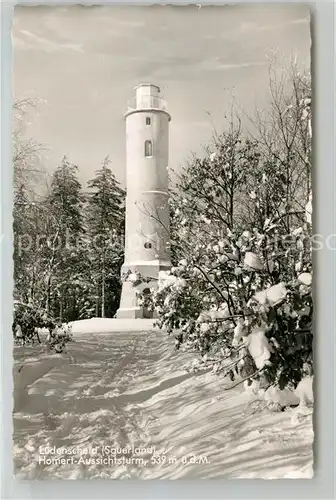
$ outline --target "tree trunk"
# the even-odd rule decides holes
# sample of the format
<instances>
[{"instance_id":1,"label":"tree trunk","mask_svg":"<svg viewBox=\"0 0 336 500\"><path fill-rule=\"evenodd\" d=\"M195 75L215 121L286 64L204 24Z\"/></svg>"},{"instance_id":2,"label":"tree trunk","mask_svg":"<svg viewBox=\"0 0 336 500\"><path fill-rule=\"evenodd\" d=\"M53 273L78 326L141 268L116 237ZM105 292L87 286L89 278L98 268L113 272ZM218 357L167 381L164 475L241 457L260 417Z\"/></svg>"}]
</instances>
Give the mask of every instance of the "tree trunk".
<instances>
[{"instance_id":1,"label":"tree trunk","mask_svg":"<svg viewBox=\"0 0 336 500\"><path fill-rule=\"evenodd\" d=\"M102 298L101 317L104 318L105 318L105 254L103 250L102 267L102 288L101 293L102 291Z\"/></svg>"},{"instance_id":2,"label":"tree trunk","mask_svg":"<svg viewBox=\"0 0 336 500\"><path fill-rule=\"evenodd\" d=\"M47 314L49 315L50 311L50 304L51 286L51 276L48 277L47 287L47 291L46 302L45 306Z\"/></svg>"},{"instance_id":3,"label":"tree trunk","mask_svg":"<svg viewBox=\"0 0 336 500\"><path fill-rule=\"evenodd\" d=\"M76 293L76 289L73 289L72 294L72 300L73 304L72 311L73 319L76 320L78 319L77 301Z\"/></svg>"},{"instance_id":4,"label":"tree trunk","mask_svg":"<svg viewBox=\"0 0 336 500\"><path fill-rule=\"evenodd\" d=\"M99 283L98 281L97 287L96 304L96 316L98 319L99 315Z\"/></svg>"},{"instance_id":5,"label":"tree trunk","mask_svg":"<svg viewBox=\"0 0 336 500\"><path fill-rule=\"evenodd\" d=\"M63 295L61 291L60 293L60 303L59 316L60 322L62 322L63 314Z\"/></svg>"}]
</instances>

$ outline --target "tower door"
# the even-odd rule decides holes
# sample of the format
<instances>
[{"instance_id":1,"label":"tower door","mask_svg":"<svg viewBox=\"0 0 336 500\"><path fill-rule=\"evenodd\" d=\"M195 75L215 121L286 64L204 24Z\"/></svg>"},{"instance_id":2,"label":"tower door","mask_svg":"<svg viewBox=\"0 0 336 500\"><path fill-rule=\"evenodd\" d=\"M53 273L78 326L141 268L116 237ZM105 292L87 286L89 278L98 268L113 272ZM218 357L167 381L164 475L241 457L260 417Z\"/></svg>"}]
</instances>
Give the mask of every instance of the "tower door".
<instances>
[{"instance_id":1,"label":"tower door","mask_svg":"<svg viewBox=\"0 0 336 500\"><path fill-rule=\"evenodd\" d=\"M153 314L150 308L149 309L150 290L149 288L145 288L143 291L144 300L143 307L143 318L147 319L151 319L153 318Z\"/></svg>"}]
</instances>

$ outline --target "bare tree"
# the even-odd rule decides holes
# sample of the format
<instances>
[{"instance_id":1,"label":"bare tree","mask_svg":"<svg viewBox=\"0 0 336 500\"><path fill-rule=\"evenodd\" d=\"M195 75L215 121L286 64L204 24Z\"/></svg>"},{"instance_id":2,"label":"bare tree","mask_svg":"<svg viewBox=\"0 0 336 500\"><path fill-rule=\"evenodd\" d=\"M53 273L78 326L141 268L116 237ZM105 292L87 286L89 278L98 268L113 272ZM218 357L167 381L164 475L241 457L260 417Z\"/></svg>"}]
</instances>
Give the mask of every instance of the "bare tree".
<instances>
[{"instance_id":1,"label":"bare tree","mask_svg":"<svg viewBox=\"0 0 336 500\"><path fill-rule=\"evenodd\" d=\"M18 189L21 186L25 186L26 190L32 196L35 192L31 184L41 183L46 181L46 172L42 160L42 154L46 148L34 139L27 136L27 128L31 114L37 111L40 101L32 99L16 99L13 104L13 120L12 143L12 157L14 173L13 179L14 181L14 189Z\"/></svg>"},{"instance_id":2,"label":"bare tree","mask_svg":"<svg viewBox=\"0 0 336 500\"><path fill-rule=\"evenodd\" d=\"M280 168L281 176L278 180L286 186L284 195L287 213L297 209L303 209L309 198L311 190L311 118L310 114L311 96L311 79L308 71L300 71L296 62L291 62L287 68L283 67L280 71L276 70L275 60L271 59L269 69L269 78L270 100L268 109L264 111L258 111L252 121L257 132L254 136L267 157ZM290 220L288 215L288 225Z\"/></svg>"}]
</instances>

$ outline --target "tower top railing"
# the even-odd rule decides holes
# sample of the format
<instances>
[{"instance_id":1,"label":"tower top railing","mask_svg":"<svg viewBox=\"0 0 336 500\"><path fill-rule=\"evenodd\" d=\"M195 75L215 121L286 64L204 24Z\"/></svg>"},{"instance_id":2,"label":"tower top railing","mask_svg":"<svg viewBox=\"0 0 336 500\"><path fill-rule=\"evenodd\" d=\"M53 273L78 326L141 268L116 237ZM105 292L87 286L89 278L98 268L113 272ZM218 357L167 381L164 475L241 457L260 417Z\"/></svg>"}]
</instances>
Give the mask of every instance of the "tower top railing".
<instances>
[{"instance_id":1,"label":"tower top railing","mask_svg":"<svg viewBox=\"0 0 336 500\"><path fill-rule=\"evenodd\" d=\"M145 109L157 109L167 111L167 101L161 97L153 95L147 94L149 95L143 94L139 95L131 100L128 105L128 111L133 111Z\"/></svg>"}]
</instances>

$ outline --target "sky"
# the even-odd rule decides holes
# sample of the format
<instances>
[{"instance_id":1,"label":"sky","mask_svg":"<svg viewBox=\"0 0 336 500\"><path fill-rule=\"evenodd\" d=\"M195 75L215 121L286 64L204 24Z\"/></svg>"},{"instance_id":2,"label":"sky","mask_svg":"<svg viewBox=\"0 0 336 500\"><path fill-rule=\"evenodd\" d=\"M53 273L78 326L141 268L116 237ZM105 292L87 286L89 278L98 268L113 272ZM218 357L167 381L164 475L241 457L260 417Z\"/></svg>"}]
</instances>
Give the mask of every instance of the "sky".
<instances>
[{"instance_id":1,"label":"sky","mask_svg":"<svg viewBox=\"0 0 336 500\"><path fill-rule=\"evenodd\" d=\"M112 170L123 185L125 178L125 130L124 115L136 84L151 82L160 86L162 95L167 101L172 120L170 126L170 168L178 171L193 151L201 155L203 146L210 142L214 127L220 132L226 126L225 115L231 108L233 94L246 113L253 113L254 108L267 106L269 55L275 51L279 67L294 57L305 67L310 66L310 21L307 6L283 3L282 5L267 5L263 4L202 7L190 6L42 6L32 7L16 6L12 34L14 53L14 99L35 98L41 100L38 109L30 119L26 134L45 146L44 161L48 172L52 172L64 155L79 166L79 177L84 186L99 167L105 156L110 156Z\"/></svg>"}]
</instances>

